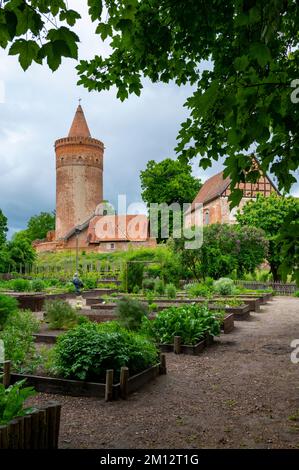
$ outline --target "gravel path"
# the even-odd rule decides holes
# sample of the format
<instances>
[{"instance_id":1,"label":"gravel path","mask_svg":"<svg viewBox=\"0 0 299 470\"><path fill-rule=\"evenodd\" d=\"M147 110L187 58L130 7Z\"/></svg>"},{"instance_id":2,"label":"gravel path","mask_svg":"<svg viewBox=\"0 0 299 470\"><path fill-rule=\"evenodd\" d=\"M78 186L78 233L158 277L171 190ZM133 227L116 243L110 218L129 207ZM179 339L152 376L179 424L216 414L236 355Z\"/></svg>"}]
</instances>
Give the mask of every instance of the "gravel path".
<instances>
[{"instance_id":1,"label":"gravel path","mask_svg":"<svg viewBox=\"0 0 299 470\"><path fill-rule=\"evenodd\" d=\"M39 404L51 400L59 400L63 406L60 448L240 448L299 448L299 364L293 364L290 359L291 341L299 336L299 299L278 297L261 308L261 313L254 313L250 321L236 322L236 328L231 334L225 335L198 357L167 354L168 375L160 377L138 393L132 394L128 400L106 403L101 399L64 397L41 394L33 400Z\"/></svg>"}]
</instances>

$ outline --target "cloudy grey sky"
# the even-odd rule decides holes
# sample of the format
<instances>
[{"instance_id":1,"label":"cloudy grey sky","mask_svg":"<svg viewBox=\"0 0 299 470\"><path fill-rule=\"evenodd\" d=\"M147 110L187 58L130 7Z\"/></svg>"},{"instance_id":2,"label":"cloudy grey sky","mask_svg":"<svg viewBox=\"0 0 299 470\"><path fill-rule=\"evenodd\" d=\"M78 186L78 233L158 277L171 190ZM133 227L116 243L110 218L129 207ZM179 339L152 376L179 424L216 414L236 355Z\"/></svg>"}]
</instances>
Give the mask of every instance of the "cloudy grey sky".
<instances>
[{"instance_id":1,"label":"cloudy grey sky","mask_svg":"<svg viewBox=\"0 0 299 470\"><path fill-rule=\"evenodd\" d=\"M128 203L140 201L140 188L139 173L150 159L161 160L167 157L174 157L174 149L180 125L187 115L187 111L183 108L183 104L192 91L188 86L179 88L174 85L156 85L146 82L141 97L131 96L124 104L117 100L115 90L99 93L88 93L84 88L76 86L77 78L75 69L76 61L65 60L61 68L53 74L46 66L33 65L26 73L22 71L15 56L9 57L5 51L0 50L0 82L4 83L5 93L4 103L0 103L0 207L9 219L10 234L26 227L27 220L32 216L42 211L52 211L55 206L55 164L54 141L58 138L67 136L78 102L78 97L82 97L82 104L93 137L102 140L106 146L104 174L104 197L115 204L117 194L127 194ZM80 58L90 58L96 53L108 53L108 49L93 32L95 26L90 24L85 7L85 2L80 3L80 9L83 17L77 28L81 37ZM204 180L220 169L221 163L204 172L194 165L194 174ZM70 7L78 8L78 1L70 0Z\"/></svg>"}]
</instances>

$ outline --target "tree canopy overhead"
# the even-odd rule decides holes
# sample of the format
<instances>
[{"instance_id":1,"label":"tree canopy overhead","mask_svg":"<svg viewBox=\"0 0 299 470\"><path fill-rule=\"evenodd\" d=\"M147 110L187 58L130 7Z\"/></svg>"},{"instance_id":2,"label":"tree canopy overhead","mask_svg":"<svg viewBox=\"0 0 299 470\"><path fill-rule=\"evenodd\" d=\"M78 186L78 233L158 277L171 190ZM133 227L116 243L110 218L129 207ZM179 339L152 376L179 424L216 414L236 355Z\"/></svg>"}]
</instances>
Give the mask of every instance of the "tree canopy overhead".
<instances>
[{"instance_id":1,"label":"tree canopy overhead","mask_svg":"<svg viewBox=\"0 0 299 470\"><path fill-rule=\"evenodd\" d=\"M196 90L186 103L191 115L182 125L178 139L177 152L181 159L187 161L200 154L200 165L205 169L220 157L225 157L226 175L230 174L232 190L239 181L257 181L259 173L251 167L250 153L255 150L263 171L269 171L277 177L279 189L288 191L296 180L292 172L298 170L299 156L298 120L299 72L299 6L296 0L186 0L87 0L89 13L99 39L110 41L112 52L108 57L96 56L90 60L81 60L78 66L79 82L89 90L106 90L116 85L118 98L125 100L130 93L141 94L143 76L154 82L174 82L179 85L192 84ZM0 43L3 48L9 46L9 54L17 54L24 70L34 61L40 63L45 59L52 70L59 68L62 56L77 59L79 38L72 30L80 16L76 11L69 9L63 0L3 0L0 5ZM235 205L243 194L236 188L230 197Z\"/></svg>"}]
</instances>

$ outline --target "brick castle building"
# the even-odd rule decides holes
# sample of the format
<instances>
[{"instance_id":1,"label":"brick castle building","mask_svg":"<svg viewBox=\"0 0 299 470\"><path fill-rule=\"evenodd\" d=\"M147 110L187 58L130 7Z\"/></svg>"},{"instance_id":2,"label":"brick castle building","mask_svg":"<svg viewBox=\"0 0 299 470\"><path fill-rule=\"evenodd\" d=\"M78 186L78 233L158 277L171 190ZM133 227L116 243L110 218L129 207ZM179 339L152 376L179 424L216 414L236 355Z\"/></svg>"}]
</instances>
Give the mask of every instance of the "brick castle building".
<instances>
[{"instance_id":1,"label":"brick castle building","mask_svg":"<svg viewBox=\"0 0 299 470\"><path fill-rule=\"evenodd\" d=\"M188 228L200 220L202 220L203 225L206 225L218 223L223 224L236 222L235 218L237 211L241 209L250 200L255 199L258 193L268 197L273 192L279 193L275 186L268 176L261 175L257 183L239 183L238 188L243 190L243 196L238 206L231 210L229 206L229 200L231 179L229 177L223 178L223 170L207 180L203 185L191 205L191 209L186 212L185 224ZM253 158L254 165L258 167L258 162ZM195 204L201 204L202 206L197 208ZM196 212L202 210L202 215Z\"/></svg>"},{"instance_id":2,"label":"brick castle building","mask_svg":"<svg viewBox=\"0 0 299 470\"><path fill-rule=\"evenodd\" d=\"M113 250L126 250L132 244L136 246L156 246L156 240L149 237L149 223L146 215L107 215L103 209L103 178L104 144L99 140L92 138L82 107L79 105L75 114L68 136L55 141L56 163L56 230L48 233L46 240L38 241L33 244L38 252L53 251L71 249L78 247L87 251L105 252Z\"/></svg>"}]
</instances>

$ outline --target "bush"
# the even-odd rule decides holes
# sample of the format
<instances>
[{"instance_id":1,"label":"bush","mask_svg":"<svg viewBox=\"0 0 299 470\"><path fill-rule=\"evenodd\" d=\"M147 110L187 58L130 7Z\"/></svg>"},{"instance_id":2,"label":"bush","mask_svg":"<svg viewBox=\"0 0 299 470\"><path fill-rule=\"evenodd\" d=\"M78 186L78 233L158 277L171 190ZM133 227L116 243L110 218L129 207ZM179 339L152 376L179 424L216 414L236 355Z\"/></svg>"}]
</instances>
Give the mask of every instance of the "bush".
<instances>
[{"instance_id":1,"label":"bush","mask_svg":"<svg viewBox=\"0 0 299 470\"><path fill-rule=\"evenodd\" d=\"M138 286L134 286L133 290L133 294L139 294L140 290ZM114 293L114 294L118 295L115 293ZM113 295L112 293L111 295Z\"/></svg>"},{"instance_id":2,"label":"bush","mask_svg":"<svg viewBox=\"0 0 299 470\"><path fill-rule=\"evenodd\" d=\"M214 282L214 289L215 293L222 295L232 295L234 292L235 288L234 283L231 279L227 278L220 278L220 279Z\"/></svg>"},{"instance_id":3,"label":"bush","mask_svg":"<svg viewBox=\"0 0 299 470\"><path fill-rule=\"evenodd\" d=\"M195 344L199 341L204 338L207 333L216 336L220 334L220 323L214 314L210 311L206 305L189 304L178 307L170 307L157 314L156 318L153 320L144 319L143 322L141 331L151 336L158 342L164 344L172 344L174 340L174 336L180 336L183 344Z\"/></svg>"},{"instance_id":4,"label":"bush","mask_svg":"<svg viewBox=\"0 0 299 470\"><path fill-rule=\"evenodd\" d=\"M207 285L206 285L202 283L190 283L192 284L187 284L185 287L186 293L187 291L188 296L193 297L209 297L213 294L213 289Z\"/></svg>"},{"instance_id":5,"label":"bush","mask_svg":"<svg viewBox=\"0 0 299 470\"><path fill-rule=\"evenodd\" d=\"M297 291L296 291L294 295L295 297L299 297L299 290Z\"/></svg>"},{"instance_id":6,"label":"bush","mask_svg":"<svg viewBox=\"0 0 299 470\"><path fill-rule=\"evenodd\" d=\"M157 362L158 355L157 350L153 343L144 337L128 331L122 328L114 322L111 323L99 324L92 323L78 326L58 338L55 348L55 365L59 374L66 378L97 381L104 381L107 368L115 371L114 377L115 381L119 380L120 371L121 367L128 366L131 375L138 373L153 365Z\"/></svg>"},{"instance_id":7,"label":"bush","mask_svg":"<svg viewBox=\"0 0 299 470\"><path fill-rule=\"evenodd\" d=\"M155 281L155 284L154 289L156 294L160 295L164 295L165 293L165 289L163 281L161 279L157 278Z\"/></svg>"},{"instance_id":8,"label":"bush","mask_svg":"<svg viewBox=\"0 0 299 470\"><path fill-rule=\"evenodd\" d=\"M46 285L44 281L36 279L31 282L31 290L35 292L41 292L45 290Z\"/></svg>"},{"instance_id":9,"label":"bush","mask_svg":"<svg viewBox=\"0 0 299 470\"><path fill-rule=\"evenodd\" d=\"M27 292L31 291L31 282L25 279L14 279L12 282L12 287L13 291L18 292Z\"/></svg>"},{"instance_id":10,"label":"bush","mask_svg":"<svg viewBox=\"0 0 299 470\"><path fill-rule=\"evenodd\" d=\"M86 273L82 278L82 283L83 281L84 288L89 289L95 289L97 288L98 280L98 273Z\"/></svg>"},{"instance_id":11,"label":"bush","mask_svg":"<svg viewBox=\"0 0 299 470\"><path fill-rule=\"evenodd\" d=\"M146 305L138 301L138 300L126 298L124 297L117 302L116 309L116 314L119 322L121 326L129 330L137 330L140 328L143 317L148 315L148 309Z\"/></svg>"},{"instance_id":12,"label":"bush","mask_svg":"<svg viewBox=\"0 0 299 470\"><path fill-rule=\"evenodd\" d=\"M16 299L12 297L4 295L0 295L0 330L2 330L6 323L8 319L10 314L18 310L18 303Z\"/></svg>"},{"instance_id":13,"label":"bush","mask_svg":"<svg viewBox=\"0 0 299 470\"><path fill-rule=\"evenodd\" d=\"M12 361L13 369L17 371L24 370L34 358L36 354L35 345L33 334L38 332L40 324L31 311L24 311L16 310L9 315L9 317L2 332L0 332L0 337L4 342L6 359Z\"/></svg>"},{"instance_id":14,"label":"bush","mask_svg":"<svg viewBox=\"0 0 299 470\"><path fill-rule=\"evenodd\" d=\"M140 290L142 287L143 276L144 268L144 264L141 262L129 262L124 265L121 276L122 282L122 290L129 292L127 293L132 293L134 288L138 286Z\"/></svg>"},{"instance_id":15,"label":"bush","mask_svg":"<svg viewBox=\"0 0 299 470\"><path fill-rule=\"evenodd\" d=\"M155 279L153 278L145 278L142 283L142 287L144 291L154 291L155 287Z\"/></svg>"},{"instance_id":16,"label":"bush","mask_svg":"<svg viewBox=\"0 0 299 470\"><path fill-rule=\"evenodd\" d=\"M175 299L177 294L176 288L174 284L167 284L165 289L167 298L170 299Z\"/></svg>"},{"instance_id":17,"label":"bush","mask_svg":"<svg viewBox=\"0 0 299 470\"><path fill-rule=\"evenodd\" d=\"M46 320L49 324L50 329L59 329L68 328L75 325L77 323L78 317L76 312L69 304L69 303L63 300L52 300L54 301L49 301L45 303L45 316Z\"/></svg>"}]
</instances>

